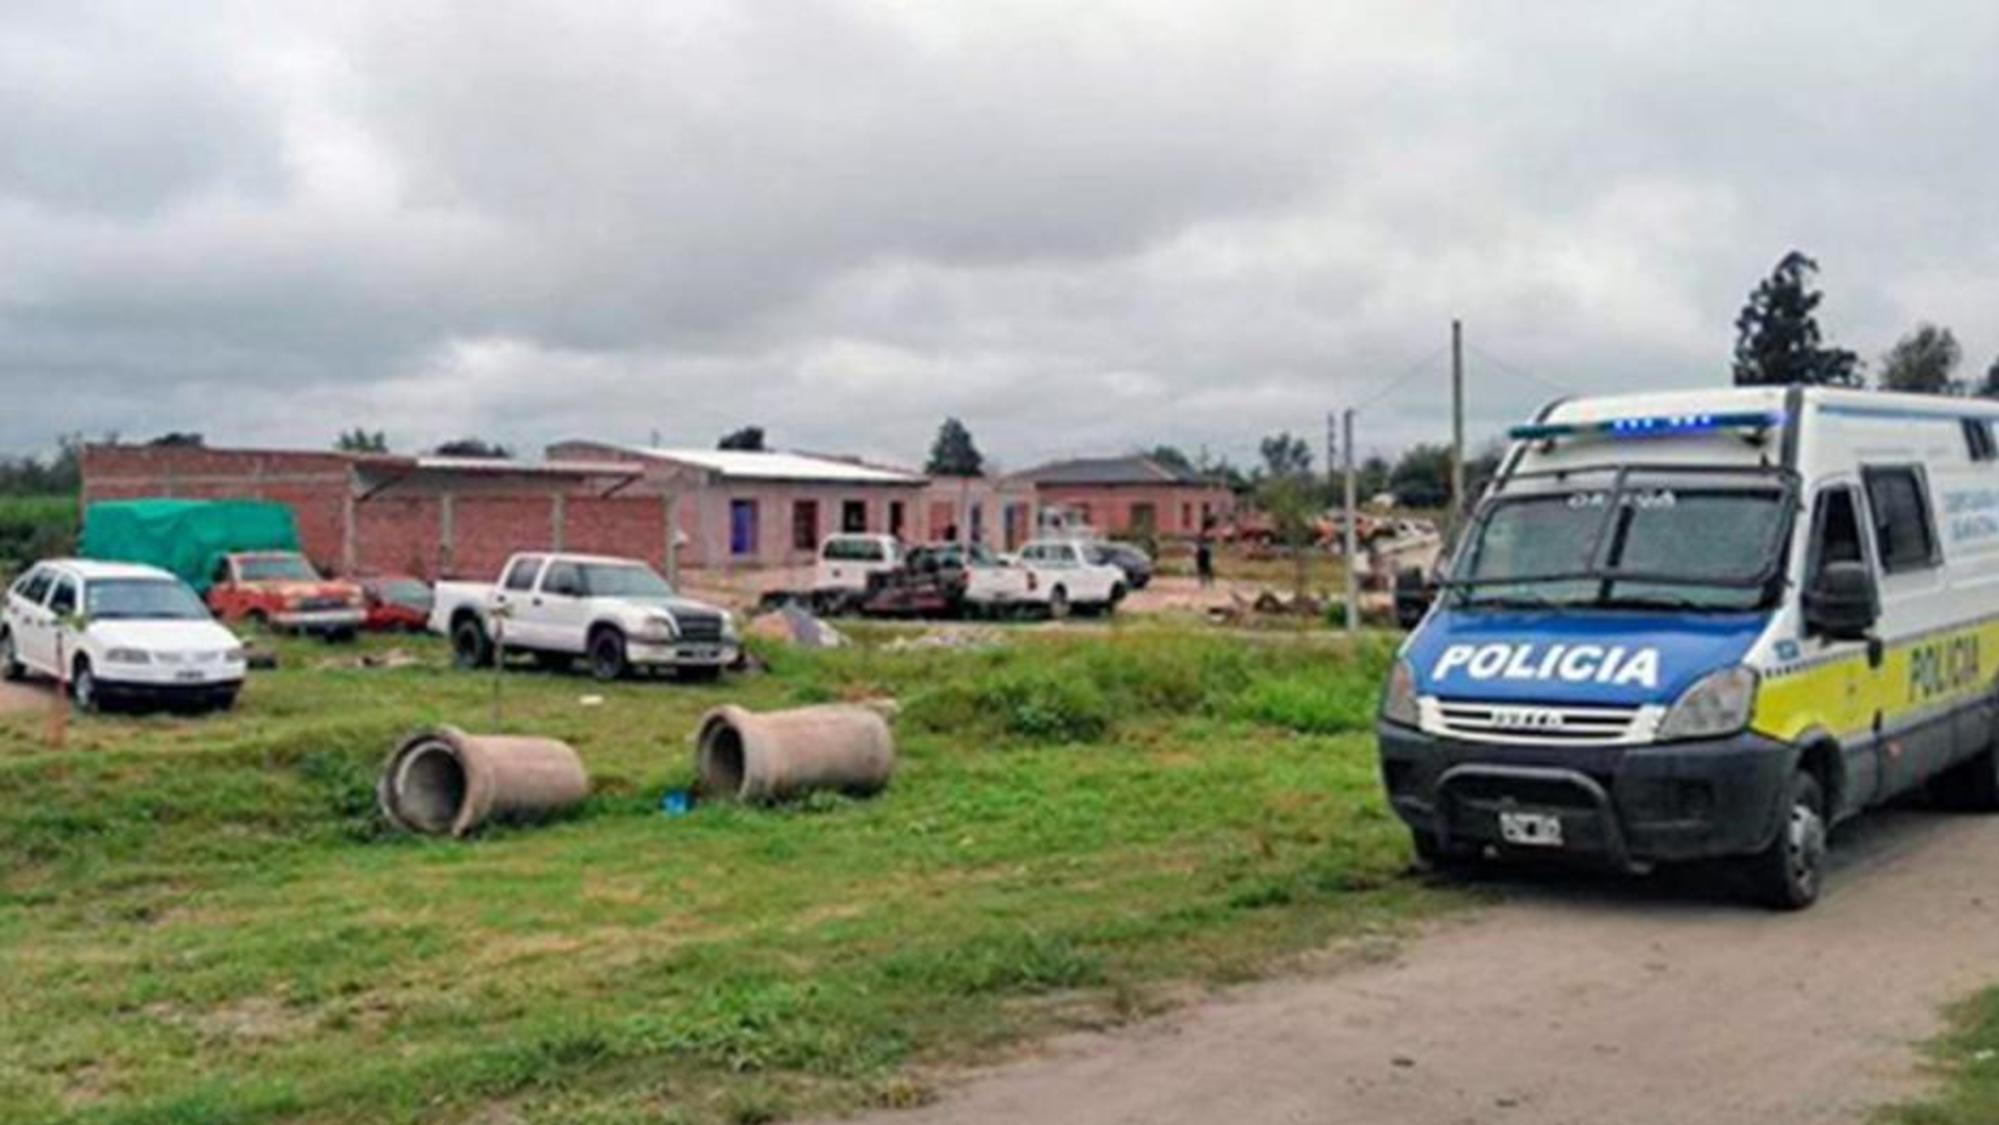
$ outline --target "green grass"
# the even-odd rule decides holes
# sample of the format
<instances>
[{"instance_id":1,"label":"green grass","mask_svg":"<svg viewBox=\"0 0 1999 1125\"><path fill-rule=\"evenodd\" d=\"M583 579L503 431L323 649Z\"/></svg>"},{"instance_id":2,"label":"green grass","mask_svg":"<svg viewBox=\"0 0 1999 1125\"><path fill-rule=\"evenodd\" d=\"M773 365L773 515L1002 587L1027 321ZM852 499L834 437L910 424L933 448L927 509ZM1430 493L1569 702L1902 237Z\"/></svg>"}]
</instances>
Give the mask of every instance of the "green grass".
<instances>
[{"instance_id":1,"label":"green grass","mask_svg":"<svg viewBox=\"0 0 1999 1125\"><path fill-rule=\"evenodd\" d=\"M924 1099L926 1068L977 1057L1028 1035L1115 1022L1151 1010L1186 984L1244 980L1335 937L1394 931L1445 896L1405 877L1406 837L1380 799L1367 727L1387 644L1348 651L1328 637L1253 639L1133 624L1106 631L1028 631L989 651L770 651L771 673L722 685L619 684L524 672L504 676L504 728L567 738L590 764L594 791L581 810L551 825L495 829L458 843L390 835L373 811L373 773L398 736L439 720L490 731L493 676L453 672L430 641L412 643L423 664L395 670L317 666L354 651L287 643L283 670L257 675L235 715L206 719L79 719L63 752L44 746L42 715L0 718L0 1118L97 1122L750 1121ZM660 792L692 782L688 736L703 709L729 699L761 708L880 695L901 699L899 773L879 799L822 798L771 811L706 805L679 819L657 813Z\"/></svg>"},{"instance_id":2,"label":"green grass","mask_svg":"<svg viewBox=\"0 0 1999 1125\"><path fill-rule=\"evenodd\" d=\"M1999 987L1986 991L1959 1005L1952 1014L1954 1029L1932 1046L1931 1054L1945 1079L1944 1089L1930 1099L1893 1108L1879 1115L1881 1120L1896 1125L1986 1125L1999 1120Z\"/></svg>"}]
</instances>

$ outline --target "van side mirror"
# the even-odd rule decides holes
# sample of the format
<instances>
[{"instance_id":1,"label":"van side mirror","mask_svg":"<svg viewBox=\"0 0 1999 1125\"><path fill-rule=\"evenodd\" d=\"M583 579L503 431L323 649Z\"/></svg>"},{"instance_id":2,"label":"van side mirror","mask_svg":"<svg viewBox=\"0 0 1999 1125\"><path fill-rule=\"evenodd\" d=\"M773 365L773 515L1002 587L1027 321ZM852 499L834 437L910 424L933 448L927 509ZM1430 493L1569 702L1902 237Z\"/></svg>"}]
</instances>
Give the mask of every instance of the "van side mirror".
<instances>
[{"instance_id":1,"label":"van side mirror","mask_svg":"<svg viewBox=\"0 0 1999 1125\"><path fill-rule=\"evenodd\" d=\"M1807 632L1836 640L1863 640L1876 623L1879 616L1878 593L1871 573L1864 562L1842 561L1824 564L1809 588L1803 592L1802 603Z\"/></svg>"}]
</instances>

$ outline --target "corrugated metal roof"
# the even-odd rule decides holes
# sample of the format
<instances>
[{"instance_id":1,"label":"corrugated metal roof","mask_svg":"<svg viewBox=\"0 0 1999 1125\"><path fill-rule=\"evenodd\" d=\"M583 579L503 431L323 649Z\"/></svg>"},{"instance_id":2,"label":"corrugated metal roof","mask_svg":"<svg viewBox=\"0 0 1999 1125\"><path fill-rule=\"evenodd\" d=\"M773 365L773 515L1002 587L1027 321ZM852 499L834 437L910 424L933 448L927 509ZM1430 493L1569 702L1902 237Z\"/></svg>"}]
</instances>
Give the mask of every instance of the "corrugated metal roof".
<instances>
[{"instance_id":1,"label":"corrugated metal roof","mask_svg":"<svg viewBox=\"0 0 1999 1125\"><path fill-rule=\"evenodd\" d=\"M686 464L738 479L921 485L928 479L920 475L835 459L783 452L661 448L616 445L608 447L651 459Z\"/></svg>"},{"instance_id":2,"label":"corrugated metal roof","mask_svg":"<svg viewBox=\"0 0 1999 1125\"><path fill-rule=\"evenodd\" d=\"M1128 455L1119 457L1080 458L1053 462L1021 472L1018 476L1042 484L1103 485L1161 484L1206 484L1198 477L1178 473L1151 458L1141 455Z\"/></svg>"}]
</instances>

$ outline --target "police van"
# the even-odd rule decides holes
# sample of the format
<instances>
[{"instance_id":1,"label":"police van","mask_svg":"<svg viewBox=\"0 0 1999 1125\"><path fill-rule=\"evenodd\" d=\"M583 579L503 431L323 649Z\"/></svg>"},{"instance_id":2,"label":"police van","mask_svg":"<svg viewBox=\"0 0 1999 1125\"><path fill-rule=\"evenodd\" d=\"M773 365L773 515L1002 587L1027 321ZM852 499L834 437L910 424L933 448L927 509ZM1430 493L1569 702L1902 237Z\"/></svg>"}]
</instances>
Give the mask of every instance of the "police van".
<instances>
[{"instance_id":1,"label":"police van","mask_svg":"<svg viewBox=\"0 0 1999 1125\"><path fill-rule=\"evenodd\" d=\"M1772 387L1559 400L1521 427L1454 553L1436 602L1406 642L1383 695L1378 732L1384 784L1421 857L1442 868L1496 853L1559 853L1641 871L1661 862L1726 858L1739 866L1758 899L1782 910L1808 907L1820 894L1829 828L1866 809L1923 786L1953 805L1999 810L1994 661L1999 646L1999 403L1829 388Z\"/></svg>"}]
</instances>

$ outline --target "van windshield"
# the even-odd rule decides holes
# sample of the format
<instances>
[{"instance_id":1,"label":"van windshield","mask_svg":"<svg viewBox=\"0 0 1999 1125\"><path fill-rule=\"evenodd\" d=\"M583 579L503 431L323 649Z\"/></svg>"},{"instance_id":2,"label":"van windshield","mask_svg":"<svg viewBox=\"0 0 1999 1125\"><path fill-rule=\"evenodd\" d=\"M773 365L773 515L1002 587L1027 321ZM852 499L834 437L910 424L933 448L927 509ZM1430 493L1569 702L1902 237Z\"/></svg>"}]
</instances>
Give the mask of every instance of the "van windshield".
<instances>
[{"instance_id":1,"label":"van windshield","mask_svg":"<svg viewBox=\"0 0 1999 1125\"><path fill-rule=\"evenodd\" d=\"M1789 521L1789 494L1782 486L1700 485L1629 485L1544 492L1495 499L1475 525L1451 582L1462 606L1573 606L1720 611L1755 609L1766 602Z\"/></svg>"}]
</instances>

